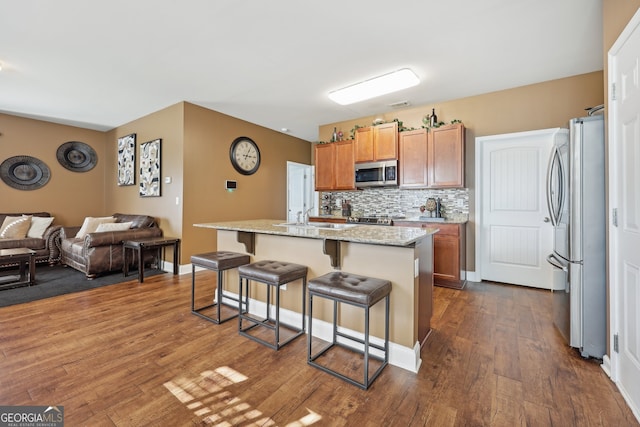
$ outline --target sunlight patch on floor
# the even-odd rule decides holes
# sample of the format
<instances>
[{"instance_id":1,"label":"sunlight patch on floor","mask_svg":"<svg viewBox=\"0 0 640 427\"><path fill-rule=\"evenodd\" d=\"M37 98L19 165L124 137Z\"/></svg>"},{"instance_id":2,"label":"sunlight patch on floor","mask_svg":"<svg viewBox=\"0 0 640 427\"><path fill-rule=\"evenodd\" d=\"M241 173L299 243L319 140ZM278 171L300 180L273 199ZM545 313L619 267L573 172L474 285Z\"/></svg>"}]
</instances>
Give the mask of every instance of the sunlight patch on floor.
<instances>
[{"instance_id":1,"label":"sunlight patch on floor","mask_svg":"<svg viewBox=\"0 0 640 427\"><path fill-rule=\"evenodd\" d=\"M231 368L224 366L211 371L204 371L196 378L179 377L164 383L165 387L183 404L205 423L221 427L232 426L240 424L252 426L275 426L276 422L225 390L226 387L248 380L246 376ZM321 419L320 415L307 408L308 414L298 420L288 423L286 427L300 427L312 425Z\"/></svg>"}]
</instances>

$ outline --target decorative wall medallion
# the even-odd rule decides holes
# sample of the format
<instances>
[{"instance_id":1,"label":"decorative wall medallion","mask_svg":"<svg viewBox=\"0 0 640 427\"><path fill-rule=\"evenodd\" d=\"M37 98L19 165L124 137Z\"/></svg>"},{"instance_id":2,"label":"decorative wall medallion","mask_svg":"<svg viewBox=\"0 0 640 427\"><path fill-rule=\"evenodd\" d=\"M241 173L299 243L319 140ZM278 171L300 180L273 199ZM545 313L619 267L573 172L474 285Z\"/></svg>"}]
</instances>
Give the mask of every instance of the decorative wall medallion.
<instances>
[{"instance_id":1,"label":"decorative wall medallion","mask_svg":"<svg viewBox=\"0 0 640 427\"><path fill-rule=\"evenodd\" d=\"M117 184L120 186L129 186L135 184L135 153L136 133L119 138L118 139L118 171Z\"/></svg>"},{"instance_id":2,"label":"decorative wall medallion","mask_svg":"<svg viewBox=\"0 0 640 427\"><path fill-rule=\"evenodd\" d=\"M56 155L60 164L67 169L76 172L85 172L94 168L97 163L97 155L93 148L83 142L75 141L70 141L61 145L58 149Z\"/></svg>"},{"instance_id":3,"label":"decorative wall medallion","mask_svg":"<svg viewBox=\"0 0 640 427\"><path fill-rule=\"evenodd\" d=\"M152 141L147 142L140 145L140 174L139 195L142 197L147 197L160 196L160 177L161 155L161 139L157 139Z\"/></svg>"},{"instance_id":4,"label":"decorative wall medallion","mask_svg":"<svg viewBox=\"0 0 640 427\"><path fill-rule=\"evenodd\" d=\"M0 165L0 178L8 185L13 188L20 190L34 190L43 187L50 180L50 171L47 165L39 159L29 156L15 156L3 161Z\"/></svg>"}]
</instances>

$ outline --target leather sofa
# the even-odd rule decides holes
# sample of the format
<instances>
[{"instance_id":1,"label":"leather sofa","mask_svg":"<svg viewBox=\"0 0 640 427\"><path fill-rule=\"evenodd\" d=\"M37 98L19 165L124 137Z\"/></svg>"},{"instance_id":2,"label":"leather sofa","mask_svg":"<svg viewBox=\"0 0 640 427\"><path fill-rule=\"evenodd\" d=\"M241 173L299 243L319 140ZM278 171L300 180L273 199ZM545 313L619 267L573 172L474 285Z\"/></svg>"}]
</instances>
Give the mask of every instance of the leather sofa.
<instances>
[{"instance_id":1,"label":"leather sofa","mask_svg":"<svg viewBox=\"0 0 640 427\"><path fill-rule=\"evenodd\" d=\"M123 269L123 241L141 238L162 236L162 231L153 217L145 215L137 215L116 213L112 215L117 223L131 222L130 228L125 230L113 231L91 232L80 238L75 237L81 227L62 227L59 237L60 243L61 263L80 271L86 274L87 278L93 278L101 274ZM153 254L146 254L145 262L153 259Z\"/></svg>"},{"instance_id":2,"label":"leather sofa","mask_svg":"<svg viewBox=\"0 0 640 427\"><path fill-rule=\"evenodd\" d=\"M45 230L41 237L31 237L27 236L23 238L0 238L0 249L27 248L35 251L35 259L36 263L47 263L54 266L60 260L59 235L61 229L61 225L54 225L52 222ZM49 212L37 212L35 213L0 213L0 224L2 224L7 216L14 217L18 217L26 215L43 218L52 218Z\"/></svg>"}]
</instances>

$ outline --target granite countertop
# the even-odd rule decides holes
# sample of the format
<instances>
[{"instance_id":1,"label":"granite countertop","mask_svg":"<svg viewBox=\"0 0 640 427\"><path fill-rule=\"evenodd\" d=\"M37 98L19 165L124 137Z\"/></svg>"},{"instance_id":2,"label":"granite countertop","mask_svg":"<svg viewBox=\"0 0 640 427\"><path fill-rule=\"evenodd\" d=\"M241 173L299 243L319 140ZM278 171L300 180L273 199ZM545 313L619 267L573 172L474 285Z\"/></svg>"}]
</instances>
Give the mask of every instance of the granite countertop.
<instances>
[{"instance_id":1,"label":"granite countertop","mask_svg":"<svg viewBox=\"0 0 640 427\"><path fill-rule=\"evenodd\" d=\"M423 223L427 222L432 223L436 226L440 223L451 224L464 224L468 222L468 219L466 215L456 217L448 218L444 218L444 221L440 220L436 221L433 220L437 218L431 218L431 219L419 216L416 216L396 219L396 221L409 222L416 222Z\"/></svg>"},{"instance_id":2,"label":"granite countertop","mask_svg":"<svg viewBox=\"0 0 640 427\"><path fill-rule=\"evenodd\" d=\"M448 218L444 218L444 220L438 219L438 221L434 221L435 218L430 219L425 217L418 216L404 217L391 217L393 221L404 222L418 222L422 223L427 222L432 222L436 228L438 223L453 224L464 224L468 222L468 215L458 215ZM332 219L342 219L346 221L346 217L339 215L316 215L309 217L315 220Z\"/></svg>"},{"instance_id":3,"label":"granite countertop","mask_svg":"<svg viewBox=\"0 0 640 427\"><path fill-rule=\"evenodd\" d=\"M408 246L429 235L435 234L438 230L436 222L432 228L393 227L386 226L351 224L346 225L342 224L337 226L345 228L320 228L316 222L308 225L295 225L283 226L284 220L272 219L257 219L253 220L218 222L193 224L197 227L225 230L252 232L256 233L320 239L330 239L342 241L393 246Z\"/></svg>"}]
</instances>

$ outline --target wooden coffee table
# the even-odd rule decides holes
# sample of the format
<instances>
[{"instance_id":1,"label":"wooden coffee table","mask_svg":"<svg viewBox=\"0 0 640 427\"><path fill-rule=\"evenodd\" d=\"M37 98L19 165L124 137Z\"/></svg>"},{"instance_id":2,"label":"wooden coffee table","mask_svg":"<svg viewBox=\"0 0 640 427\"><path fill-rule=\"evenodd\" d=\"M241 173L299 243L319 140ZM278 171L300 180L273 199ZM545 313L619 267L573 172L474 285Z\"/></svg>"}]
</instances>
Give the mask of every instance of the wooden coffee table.
<instances>
[{"instance_id":1,"label":"wooden coffee table","mask_svg":"<svg viewBox=\"0 0 640 427\"><path fill-rule=\"evenodd\" d=\"M154 237L150 238L143 238L132 240L123 241L123 273L125 277L129 274L129 263L127 257L128 248L132 250L137 254L138 272L138 279L141 284L144 280L144 252L150 250L156 250L158 264L164 260L164 256L161 256L161 250L169 246L173 246L173 274L177 276L179 267L179 255L180 239L167 237Z\"/></svg>"},{"instance_id":2,"label":"wooden coffee table","mask_svg":"<svg viewBox=\"0 0 640 427\"><path fill-rule=\"evenodd\" d=\"M16 264L19 264L19 275L7 275L0 277L0 289L12 287L26 286L35 285L35 251L25 248L16 248L12 249L0 249L0 267ZM11 270L3 270L2 273L7 271L12 272Z\"/></svg>"}]
</instances>

